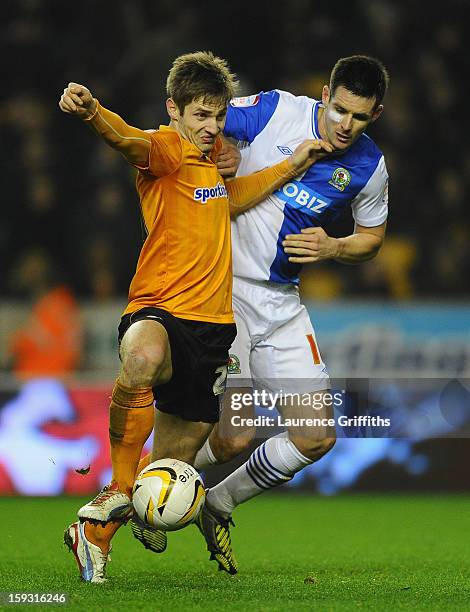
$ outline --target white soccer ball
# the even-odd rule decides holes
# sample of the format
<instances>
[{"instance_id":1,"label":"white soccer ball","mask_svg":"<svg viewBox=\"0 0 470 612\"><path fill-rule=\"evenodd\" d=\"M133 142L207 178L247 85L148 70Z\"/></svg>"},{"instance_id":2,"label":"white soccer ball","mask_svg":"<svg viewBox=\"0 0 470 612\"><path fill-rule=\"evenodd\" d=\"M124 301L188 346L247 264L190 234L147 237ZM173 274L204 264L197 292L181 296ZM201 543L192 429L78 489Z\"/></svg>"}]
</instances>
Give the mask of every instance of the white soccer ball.
<instances>
[{"instance_id":1,"label":"white soccer ball","mask_svg":"<svg viewBox=\"0 0 470 612\"><path fill-rule=\"evenodd\" d=\"M199 474L195 468L184 462L169 458L155 461L142 470L136 478L133 489L133 506L140 519L152 526L167 531L178 530L195 521L199 514L205 502L205 489Z\"/></svg>"}]
</instances>

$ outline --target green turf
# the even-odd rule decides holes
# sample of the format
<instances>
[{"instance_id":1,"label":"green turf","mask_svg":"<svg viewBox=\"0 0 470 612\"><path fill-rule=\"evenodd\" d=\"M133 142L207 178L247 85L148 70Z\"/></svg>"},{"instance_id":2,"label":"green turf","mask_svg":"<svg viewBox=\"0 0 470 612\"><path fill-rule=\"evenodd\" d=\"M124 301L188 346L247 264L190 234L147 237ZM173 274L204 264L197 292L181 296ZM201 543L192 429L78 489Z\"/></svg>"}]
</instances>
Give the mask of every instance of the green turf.
<instances>
[{"instance_id":1,"label":"green turf","mask_svg":"<svg viewBox=\"0 0 470 612\"><path fill-rule=\"evenodd\" d=\"M240 573L234 577L216 571L215 561L210 563L199 533L194 526L170 535L167 552L158 556L144 549L133 539L129 528L123 528L115 538L113 558L108 571L109 581L104 585L83 584L79 580L73 556L61 544L63 528L71 521L81 500L75 498L43 499L0 498L0 590L53 592L62 591L70 593L72 610L112 610L213 611L364 610L470 610L470 498L466 496L341 496L329 498L290 495L270 496L265 495L239 508L236 513L233 539L240 566ZM43 605L34 609L52 609Z\"/></svg>"}]
</instances>

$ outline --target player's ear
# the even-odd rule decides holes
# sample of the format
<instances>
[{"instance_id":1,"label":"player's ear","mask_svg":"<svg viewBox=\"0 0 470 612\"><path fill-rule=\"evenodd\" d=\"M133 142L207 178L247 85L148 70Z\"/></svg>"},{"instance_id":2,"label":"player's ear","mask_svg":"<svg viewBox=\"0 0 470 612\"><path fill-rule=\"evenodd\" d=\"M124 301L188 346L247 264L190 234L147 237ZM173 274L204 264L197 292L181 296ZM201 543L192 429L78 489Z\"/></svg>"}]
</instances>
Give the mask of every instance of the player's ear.
<instances>
[{"instance_id":1,"label":"player's ear","mask_svg":"<svg viewBox=\"0 0 470 612\"><path fill-rule=\"evenodd\" d=\"M376 120L382 113L384 108L385 107L381 104L377 106L377 108L373 111L372 118L372 122Z\"/></svg>"},{"instance_id":2,"label":"player's ear","mask_svg":"<svg viewBox=\"0 0 470 612\"><path fill-rule=\"evenodd\" d=\"M325 106L326 105L329 103L330 97L330 90L328 85L324 85L322 91L322 102Z\"/></svg>"},{"instance_id":3,"label":"player's ear","mask_svg":"<svg viewBox=\"0 0 470 612\"><path fill-rule=\"evenodd\" d=\"M166 102L167 111L169 115L172 120L176 121L179 119L180 115L177 105L175 103L172 98L168 98Z\"/></svg>"}]
</instances>

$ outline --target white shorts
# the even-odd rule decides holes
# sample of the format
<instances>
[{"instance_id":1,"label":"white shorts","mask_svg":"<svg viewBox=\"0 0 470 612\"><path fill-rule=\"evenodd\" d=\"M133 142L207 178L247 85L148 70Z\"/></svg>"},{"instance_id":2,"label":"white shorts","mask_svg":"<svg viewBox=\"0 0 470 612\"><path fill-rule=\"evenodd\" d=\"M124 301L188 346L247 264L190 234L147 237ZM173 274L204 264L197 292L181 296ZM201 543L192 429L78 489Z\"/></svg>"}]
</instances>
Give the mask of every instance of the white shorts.
<instances>
[{"instance_id":1,"label":"white shorts","mask_svg":"<svg viewBox=\"0 0 470 612\"><path fill-rule=\"evenodd\" d=\"M298 288L294 286L270 282L250 281L234 277L233 290L233 307L237 330L237 336L230 350L228 387L243 387L248 386L276 393L281 391L305 393L318 391L330 388L329 374L319 352L313 327L306 309L300 302Z\"/></svg>"}]
</instances>

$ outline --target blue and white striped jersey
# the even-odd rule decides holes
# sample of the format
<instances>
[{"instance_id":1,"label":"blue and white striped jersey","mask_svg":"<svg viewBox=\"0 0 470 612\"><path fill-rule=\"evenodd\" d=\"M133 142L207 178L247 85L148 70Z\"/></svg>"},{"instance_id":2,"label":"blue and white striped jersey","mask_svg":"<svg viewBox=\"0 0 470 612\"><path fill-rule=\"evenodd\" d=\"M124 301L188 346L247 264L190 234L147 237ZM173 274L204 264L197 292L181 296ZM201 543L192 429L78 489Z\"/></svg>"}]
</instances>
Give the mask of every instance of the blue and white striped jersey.
<instances>
[{"instance_id":1,"label":"blue and white striped jersey","mask_svg":"<svg viewBox=\"0 0 470 612\"><path fill-rule=\"evenodd\" d=\"M286 184L260 204L237 217L232 223L233 265L234 275L242 278L298 284L301 266L290 262L281 245L286 234L298 233L304 228L329 224L350 207L354 220L360 225L370 227L381 225L386 219L388 211L388 176L382 152L367 135L362 134L352 147L341 155L330 156L315 163L307 172ZM305 140L320 138L318 127L318 112L321 102L304 96L295 96L279 89L257 95L231 100L228 110L224 134L251 145L241 150L242 160L237 174L246 175L280 162Z\"/></svg>"}]
</instances>

